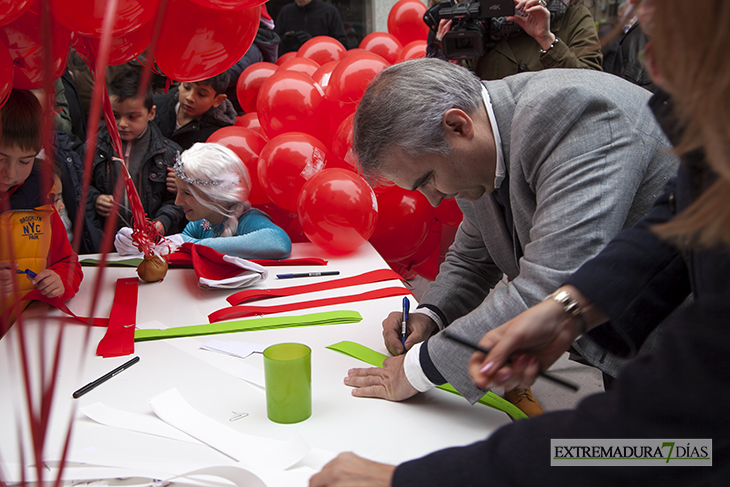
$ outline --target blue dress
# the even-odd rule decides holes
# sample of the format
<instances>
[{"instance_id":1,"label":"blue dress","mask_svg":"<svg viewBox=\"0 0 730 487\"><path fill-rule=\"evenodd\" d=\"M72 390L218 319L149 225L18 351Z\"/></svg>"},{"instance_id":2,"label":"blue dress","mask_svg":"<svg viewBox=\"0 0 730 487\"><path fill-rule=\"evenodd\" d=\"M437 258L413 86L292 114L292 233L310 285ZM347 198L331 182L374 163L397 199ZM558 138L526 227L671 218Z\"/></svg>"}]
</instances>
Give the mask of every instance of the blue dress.
<instances>
[{"instance_id":1,"label":"blue dress","mask_svg":"<svg viewBox=\"0 0 730 487\"><path fill-rule=\"evenodd\" d=\"M283 229L274 224L264 212L252 208L244 213L239 219L236 236L220 237L224 229L225 221L213 227L206 219L188 223L182 233L183 241L210 247L223 254L231 255L247 259L285 259L291 254L291 240Z\"/></svg>"}]
</instances>

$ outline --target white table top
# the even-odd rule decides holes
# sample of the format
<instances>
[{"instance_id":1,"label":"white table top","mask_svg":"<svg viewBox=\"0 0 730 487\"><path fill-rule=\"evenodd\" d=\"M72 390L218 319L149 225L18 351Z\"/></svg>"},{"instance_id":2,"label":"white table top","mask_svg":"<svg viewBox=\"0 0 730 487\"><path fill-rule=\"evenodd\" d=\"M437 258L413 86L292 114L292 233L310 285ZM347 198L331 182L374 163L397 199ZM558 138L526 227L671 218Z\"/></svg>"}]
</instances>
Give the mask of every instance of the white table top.
<instances>
[{"instance_id":1,"label":"white table top","mask_svg":"<svg viewBox=\"0 0 730 487\"><path fill-rule=\"evenodd\" d=\"M199 467L236 464L234 460L204 444L190 443L98 424L81 413L78 409L97 403L157 420L149 403L150 398L175 388L195 410L240 433L282 442L298 434L313 450L303 460L285 471L258 475L269 486L305 486L311 474L333 455L348 450L374 460L397 464L449 446L465 445L484 438L499 427L510 422L506 414L482 405L470 406L464 399L438 389L401 403L353 397L342 381L350 367L368 367L365 363L324 347L348 339L385 354L380 324L389 312L400 308L402 296L290 312L271 316L296 315L335 310L356 310L364 317L360 323L292 328L142 342L134 344L140 362L75 401L71 392L127 361L131 357L103 358L94 355L105 328L71 324L64 326L58 376L44 458L50 467L60 456L70 417L74 419L69 458L76 462L126 468L154 476L155 468L180 475ZM259 353L244 359L199 350L199 346L210 339L271 344L294 340L312 348L312 417L300 423L285 426L267 420L264 389L232 374L242 362L261 370L264 364ZM154 319L168 326L205 324L209 313L229 305L225 300L234 290L199 290L193 269L171 269L162 283L139 284L137 315L139 325ZM17 325L1 340L0 358L0 478L17 482L20 469L19 443L24 443L26 459L32 458L19 351L19 334ZM32 368L36 377L43 356L48 371L60 327L59 312L39 303L26 310L23 332ZM329 261L326 270L340 270L340 278L388 266L369 244L346 256L330 256L312 244L295 244L292 257L320 257ZM134 268L108 267L105 272L94 316L109 317L116 279L137 276ZM262 306L357 293L400 284L396 280L293 297L271 299L255 303ZM88 316L98 268L84 267L85 277L78 295L67 303L71 310L82 316ZM318 271L322 266L269 267L269 278L257 287L277 287L321 282L328 277L276 280L275 273ZM233 422L229 420L241 412L249 415ZM101 468L95 478L108 477Z\"/></svg>"}]
</instances>

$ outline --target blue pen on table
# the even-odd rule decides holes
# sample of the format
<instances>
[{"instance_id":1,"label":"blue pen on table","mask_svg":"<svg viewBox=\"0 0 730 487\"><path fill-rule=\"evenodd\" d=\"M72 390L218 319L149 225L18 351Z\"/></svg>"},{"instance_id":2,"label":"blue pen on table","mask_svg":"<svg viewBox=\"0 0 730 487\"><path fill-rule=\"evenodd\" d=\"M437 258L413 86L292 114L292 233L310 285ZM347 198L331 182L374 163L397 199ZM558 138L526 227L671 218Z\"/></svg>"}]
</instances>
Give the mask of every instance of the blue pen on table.
<instances>
[{"instance_id":1,"label":"blue pen on table","mask_svg":"<svg viewBox=\"0 0 730 487\"><path fill-rule=\"evenodd\" d=\"M402 329L401 331L402 335L401 340L405 354L406 350L405 346L406 338L406 331L407 323L409 315L409 306L410 306L408 297L403 297L402 306Z\"/></svg>"},{"instance_id":2,"label":"blue pen on table","mask_svg":"<svg viewBox=\"0 0 730 487\"><path fill-rule=\"evenodd\" d=\"M308 277L331 276L338 275L341 273L338 271L323 271L319 272L294 273L278 274L275 276L279 279L284 279L295 278Z\"/></svg>"},{"instance_id":3,"label":"blue pen on table","mask_svg":"<svg viewBox=\"0 0 730 487\"><path fill-rule=\"evenodd\" d=\"M37 274L31 270L30 269L20 270L22 269L17 269L15 270L16 274L25 274L32 278L35 277L36 277Z\"/></svg>"}]
</instances>

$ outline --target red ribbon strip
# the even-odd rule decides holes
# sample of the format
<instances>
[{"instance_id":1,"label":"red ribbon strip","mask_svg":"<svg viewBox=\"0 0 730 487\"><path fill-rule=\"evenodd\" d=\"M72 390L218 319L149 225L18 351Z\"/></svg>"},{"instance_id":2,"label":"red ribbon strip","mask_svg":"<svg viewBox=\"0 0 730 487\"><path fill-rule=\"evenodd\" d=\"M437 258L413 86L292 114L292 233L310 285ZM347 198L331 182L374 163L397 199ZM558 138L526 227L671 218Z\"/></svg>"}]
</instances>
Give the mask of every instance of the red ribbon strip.
<instances>
[{"instance_id":1,"label":"red ribbon strip","mask_svg":"<svg viewBox=\"0 0 730 487\"><path fill-rule=\"evenodd\" d=\"M208 317L210 323L256 315L262 315L325 306L355 302L404 295L412 295L411 291L402 287L391 287L354 295L334 297L295 303L290 303L282 305L258 307L254 306L234 306L229 308L225 308L212 313Z\"/></svg>"},{"instance_id":2,"label":"red ribbon strip","mask_svg":"<svg viewBox=\"0 0 730 487\"><path fill-rule=\"evenodd\" d=\"M344 287L390 280L398 280L405 281L404 278L397 273L389 269L381 269L350 277L336 279L310 284L274 289L254 289L244 290L233 294L226 299L232 305L239 305L245 302L270 298L296 295L304 293L321 291Z\"/></svg>"},{"instance_id":3,"label":"red ribbon strip","mask_svg":"<svg viewBox=\"0 0 730 487\"><path fill-rule=\"evenodd\" d=\"M219 265L222 255L210 247L194 244L190 242L185 242L173 253L168 256L168 264L171 266L191 266L200 265L201 262L210 260ZM284 259L280 260L266 259L246 259L263 266L292 266L315 265L327 265L327 261L320 258L299 258L295 259ZM239 274L242 270L239 267L233 275ZM231 264L225 263L226 266L236 267Z\"/></svg>"},{"instance_id":4,"label":"red ribbon strip","mask_svg":"<svg viewBox=\"0 0 730 487\"><path fill-rule=\"evenodd\" d=\"M112 357L128 355L134 352L134 333L136 318L138 287L138 278L117 279L114 301L112 305L107 332L97 346L96 354L105 357Z\"/></svg>"}]
</instances>

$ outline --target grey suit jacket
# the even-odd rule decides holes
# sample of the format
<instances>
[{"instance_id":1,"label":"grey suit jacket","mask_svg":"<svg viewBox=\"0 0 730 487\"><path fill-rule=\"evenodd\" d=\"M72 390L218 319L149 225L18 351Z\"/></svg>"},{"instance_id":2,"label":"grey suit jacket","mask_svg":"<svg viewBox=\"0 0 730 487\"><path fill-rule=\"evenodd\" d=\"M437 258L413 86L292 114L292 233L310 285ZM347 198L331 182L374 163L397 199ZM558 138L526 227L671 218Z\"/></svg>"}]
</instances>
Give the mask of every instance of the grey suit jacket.
<instances>
[{"instance_id":1,"label":"grey suit jacket","mask_svg":"<svg viewBox=\"0 0 730 487\"><path fill-rule=\"evenodd\" d=\"M541 301L564 282L582 263L594 256L621 230L634 224L646 213L668 179L676 173L678 159L670 154L670 146L647 106L649 92L615 76L589 70L552 69L516 75L501 80L484 82L492 101L509 179L509 201L513 217L513 231L509 232L503 212L492 195L486 195L476 201L457 201L465 216L438 275L420 301L440 309L454 331L467 338L477 341L488 331L500 325ZM429 358L440 374L472 403L485 393L474 386L466 370L471 351L437 334L427 341L425 352L428 358L421 357L422 367ZM504 275L510 280L506 286L494 287ZM602 358L590 355L587 360L597 364Z\"/></svg>"}]
</instances>

